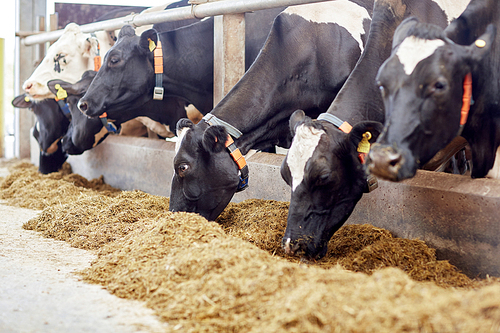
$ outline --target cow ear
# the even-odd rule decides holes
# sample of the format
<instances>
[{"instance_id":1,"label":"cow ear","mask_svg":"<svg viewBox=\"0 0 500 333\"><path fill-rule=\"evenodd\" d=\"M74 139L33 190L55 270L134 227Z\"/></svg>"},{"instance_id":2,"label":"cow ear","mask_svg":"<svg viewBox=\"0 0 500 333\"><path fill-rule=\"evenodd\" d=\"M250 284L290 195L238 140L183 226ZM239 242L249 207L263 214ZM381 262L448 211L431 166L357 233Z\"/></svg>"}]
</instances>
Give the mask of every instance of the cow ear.
<instances>
[{"instance_id":1,"label":"cow ear","mask_svg":"<svg viewBox=\"0 0 500 333\"><path fill-rule=\"evenodd\" d=\"M194 125L192 121L187 118L182 118L177 122L176 129L176 135L179 136L182 129L187 128L192 128Z\"/></svg>"},{"instance_id":2,"label":"cow ear","mask_svg":"<svg viewBox=\"0 0 500 333\"><path fill-rule=\"evenodd\" d=\"M16 97L12 100L12 104L14 107L21 108L31 108L33 103L32 101L27 94L23 94Z\"/></svg>"},{"instance_id":3,"label":"cow ear","mask_svg":"<svg viewBox=\"0 0 500 333\"><path fill-rule=\"evenodd\" d=\"M217 125L213 126L210 126L205 130L203 138L202 143L204 149L209 152L216 153L221 152L225 148L225 144L228 135L226 129L222 126Z\"/></svg>"},{"instance_id":4,"label":"cow ear","mask_svg":"<svg viewBox=\"0 0 500 333\"><path fill-rule=\"evenodd\" d=\"M303 123L304 123L305 120L309 118L310 117L306 117L305 112L302 110L296 110L290 117L289 123L290 129L292 136L294 136L296 127Z\"/></svg>"},{"instance_id":5,"label":"cow ear","mask_svg":"<svg viewBox=\"0 0 500 333\"><path fill-rule=\"evenodd\" d=\"M97 38L91 36L87 38L84 43L84 55L89 57L97 55L98 50L98 46L99 42Z\"/></svg>"},{"instance_id":6,"label":"cow ear","mask_svg":"<svg viewBox=\"0 0 500 333\"><path fill-rule=\"evenodd\" d=\"M120 39L129 36L134 36L136 35L135 30L132 25L124 25L120 30L118 37L118 39Z\"/></svg>"},{"instance_id":7,"label":"cow ear","mask_svg":"<svg viewBox=\"0 0 500 333\"><path fill-rule=\"evenodd\" d=\"M153 52L156 47L158 40L157 31L153 29L150 29L143 32L140 37L140 41L139 44L141 49L145 52Z\"/></svg>"},{"instance_id":8,"label":"cow ear","mask_svg":"<svg viewBox=\"0 0 500 333\"><path fill-rule=\"evenodd\" d=\"M400 23L400 24L396 29L394 33L392 47L392 49L394 49L401 44L404 39L409 36L411 31L419 22L419 20L415 17L408 17Z\"/></svg>"},{"instance_id":9,"label":"cow ear","mask_svg":"<svg viewBox=\"0 0 500 333\"><path fill-rule=\"evenodd\" d=\"M496 28L492 23L487 26L486 32L482 35L472 44L466 47L467 58L472 60L473 62L477 62L481 61L484 56L488 54L495 39L496 35Z\"/></svg>"},{"instance_id":10,"label":"cow ear","mask_svg":"<svg viewBox=\"0 0 500 333\"><path fill-rule=\"evenodd\" d=\"M47 85L50 91L57 96L58 96L58 92L62 89L68 94L74 94L73 89L73 85L70 83L62 80L56 79L58 80L51 80L47 82Z\"/></svg>"},{"instance_id":11,"label":"cow ear","mask_svg":"<svg viewBox=\"0 0 500 333\"><path fill-rule=\"evenodd\" d=\"M349 140L358 148L360 144L364 137L368 137L367 138L370 144L376 143L375 142L382 131L384 127L382 123L374 121L364 121L355 125L350 132L348 136L348 140ZM366 136L365 133L370 133Z\"/></svg>"}]
</instances>

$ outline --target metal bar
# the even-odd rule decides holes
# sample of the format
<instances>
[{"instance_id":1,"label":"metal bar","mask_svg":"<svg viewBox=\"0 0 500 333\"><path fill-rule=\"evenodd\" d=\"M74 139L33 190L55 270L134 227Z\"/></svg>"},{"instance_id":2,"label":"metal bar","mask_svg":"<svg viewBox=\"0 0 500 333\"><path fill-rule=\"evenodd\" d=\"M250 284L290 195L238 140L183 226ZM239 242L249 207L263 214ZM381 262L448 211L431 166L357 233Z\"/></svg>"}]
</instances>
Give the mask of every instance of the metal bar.
<instances>
[{"instance_id":1,"label":"metal bar","mask_svg":"<svg viewBox=\"0 0 500 333\"><path fill-rule=\"evenodd\" d=\"M81 25L81 31L87 33L102 30L113 30L120 29L123 25L130 24L136 27L152 24L195 18L202 18L219 15L234 14L274 8L278 7L296 5L328 1L329 0L233 0L229 1L225 0L200 4L194 4L190 6L170 9L159 12L139 14L133 14L120 18ZM25 37L22 41L24 45L28 46L41 43L55 41L62 35L63 29L34 35Z\"/></svg>"}]
</instances>

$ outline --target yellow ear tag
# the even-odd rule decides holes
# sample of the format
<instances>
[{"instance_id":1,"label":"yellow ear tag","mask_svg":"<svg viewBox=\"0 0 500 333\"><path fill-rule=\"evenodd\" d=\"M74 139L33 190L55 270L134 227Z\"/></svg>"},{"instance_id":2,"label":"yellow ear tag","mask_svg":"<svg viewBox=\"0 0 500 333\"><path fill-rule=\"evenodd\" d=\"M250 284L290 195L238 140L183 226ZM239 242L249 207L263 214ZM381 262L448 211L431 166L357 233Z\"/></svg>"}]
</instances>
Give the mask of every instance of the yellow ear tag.
<instances>
[{"instance_id":1,"label":"yellow ear tag","mask_svg":"<svg viewBox=\"0 0 500 333\"><path fill-rule=\"evenodd\" d=\"M484 40L480 39L479 39L475 41L475 45L479 48L482 48L486 46L486 42Z\"/></svg>"},{"instance_id":2,"label":"yellow ear tag","mask_svg":"<svg viewBox=\"0 0 500 333\"><path fill-rule=\"evenodd\" d=\"M148 37L149 42L149 46L150 52L152 52L156 49L156 45L154 41L149 38Z\"/></svg>"},{"instance_id":3,"label":"yellow ear tag","mask_svg":"<svg viewBox=\"0 0 500 333\"><path fill-rule=\"evenodd\" d=\"M28 96L24 96L26 97L24 98L25 102L30 102L30 98Z\"/></svg>"},{"instance_id":4,"label":"yellow ear tag","mask_svg":"<svg viewBox=\"0 0 500 333\"><path fill-rule=\"evenodd\" d=\"M370 144L369 140L373 137L372 136L370 132L365 132L363 135L362 139L359 143L358 146L357 151L361 153L369 153L370 149Z\"/></svg>"},{"instance_id":5,"label":"yellow ear tag","mask_svg":"<svg viewBox=\"0 0 500 333\"><path fill-rule=\"evenodd\" d=\"M56 96L58 100L62 100L66 98L68 96L66 91L59 85L61 84L57 84L54 86L57 91Z\"/></svg>"}]
</instances>

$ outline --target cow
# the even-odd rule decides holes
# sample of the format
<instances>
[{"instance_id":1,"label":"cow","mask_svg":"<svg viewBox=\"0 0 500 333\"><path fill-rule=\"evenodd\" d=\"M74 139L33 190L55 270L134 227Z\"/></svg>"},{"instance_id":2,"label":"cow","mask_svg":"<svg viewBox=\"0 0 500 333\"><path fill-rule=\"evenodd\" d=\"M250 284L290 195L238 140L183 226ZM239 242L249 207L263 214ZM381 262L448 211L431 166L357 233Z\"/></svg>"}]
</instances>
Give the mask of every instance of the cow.
<instances>
[{"instance_id":1,"label":"cow","mask_svg":"<svg viewBox=\"0 0 500 333\"><path fill-rule=\"evenodd\" d=\"M136 109L132 109L128 108L121 113L117 119L113 119L93 118L89 118L79 111L77 104L79 100L86 91L95 76L97 72L93 71L86 71L78 82L72 84L68 82L60 80L52 80L48 82L48 86L52 93L56 95L62 93L70 111L72 116L72 120L67 131L62 140L62 146L64 151L71 155L78 155L94 147L101 142L111 133L123 135L136 135L138 122L156 134L162 137L170 137L174 136L167 126L161 123L168 123L173 116L179 118L186 113L184 100L177 98L166 98L169 113L161 107L166 103L160 104L152 101ZM138 117L134 119L126 115L131 114L135 114L140 115L144 113L157 116L153 117L161 122L154 121L146 117ZM180 115L174 115L172 110L179 110Z\"/></svg>"},{"instance_id":2,"label":"cow","mask_svg":"<svg viewBox=\"0 0 500 333\"><path fill-rule=\"evenodd\" d=\"M84 71L97 69L94 64L94 58L98 55L101 57L114 45L116 32L97 31L93 34L82 32L79 25L75 23L69 23L64 29L61 37L48 48L45 56L31 75L23 84L23 89L30 97L35 102L48 98L55 98L54 94L50 92L47 86L48 81L58 79L72 83L76 83L81 77ZM161 10L164 8L174 8L180 5L188 5L188 0L184 0L144 10L143 13L147 13ZM162 29L173 29L186 24L191 24L197 20L185 20L176 22L162 24ZM138 32L149 29L152 26L138 27ZM107 16L101 19L110 19Z\"/></svg>"},{"instance_id":3,"label":"cow","mask_svg":"<svg viewBox=\"0 0 500 333\"><path fill-rule=\"evenodd\" d=\"M50 99L35 103L31 99L27 94L23 94L14 98L12 102L13 106L20 108L28 108L34 112L37 120L33 129L33 135L37 141L40 149L39 158L39 173L46 174L58 171L66 160L68 155L62 149L60 140L66 132L70 121L67 111L62 109L55 100Z\"/></svg>"},{"instance_id":4,"label":"cow","mask_svg":"<svg viewBox=\"0 0 500 333\"><path fill-rule=\"evenodd\" d=\"M471 178L485 177L494 164L496 151L500 144L500 136L498 135L500 107L500 75L499 71L500 37L497 31L500 27L500 4L496 1L472 0L462 15L444 30L440 27L424 24L415 19L409 19L402 23L394 37L392 54L380 69L377 78L383 96L387 117L383 134L379 138L369 155L368 169L378 177L393 181L398 181L412 177L416 174L416 169L428 161L434 153L460 136L466 139L472 151L472 163ZM418 55L411 53L420 44Z\"/></svg>"},{"instance_id":5,"label":"cow","mask_svg":"<svg viewBox=\"0 0 500 333\"><path fill-rule=\"evenodd\" d=\"M290 7L277 16L264 46L253 64L239 81L217 105L201 122L195 125L184 119L177 124L178 138L174 160L174 176L172 181L169 210L174 211L185 211L197 213L213 221L226 206L236 192L245 187L245 167L237 165L225 147L229 135L243 155L251 149L265 149L277 145L288 148L292 139L288 126L288 119L297 108L301 108L311 116L316 116L327 109L354 67L365 46L365 37L368 33L372 3L367 3L366 8L350 1L339 0Z\"/></svg>"},{"instance_id":6,"label":"cow","mask_svg":"<svg viewBox=\"0 0 500 333\"><path fill-rule=\"evenodd\" d=\"M291 186L291 196L286 228L282 241L283 248L289 255L300 255L305 258L315 260L323 257L327 251L327 244L335 232L345 223L363 194L376 188L375 180L371 177L367 178L364 168L364 158L383 128L384 116L383 103L375 83L375 78L379 67L390 54L392 36L397 27L405 17L414 15L426 21L446 26L451 18L436 2L417 0L375 0L369 37L363 54L328 110L315 120L305 116L302 111L296 111L290 118L290 128L293 134L293 142L282 164L281 171L282 178ZM455 2L454 13L458 16L457 10L465 8L465 3Z\"/></svg>"},{"instance_id":7,"label":"cow","mask_svg":"<svg viewBox=\"0 0 500 333\"><path fill-rule=\"evenodd\" d=\"M111 118L117 118L124 106L137 107L153 100L155 88L164 89L163 96L174 96L182 98L195 106L204 115L213 108L213 32L214 20L212 16L197 23L171 31L159 32L153 28L137 36L131 26L125 26L121 29L118 40L105 57L102 67L78 105L80 110L88 116L95 117L105 112ZM247 69L262 46L269 32L271 24L280 9L259 11L246 14L246 34L250 42L246 44L246 67ZM154 74L154 51L158 45L158 39L160 39L162 52L158 52L157 59L163 58L163 74Z\"/></svg>"}]
</instances>

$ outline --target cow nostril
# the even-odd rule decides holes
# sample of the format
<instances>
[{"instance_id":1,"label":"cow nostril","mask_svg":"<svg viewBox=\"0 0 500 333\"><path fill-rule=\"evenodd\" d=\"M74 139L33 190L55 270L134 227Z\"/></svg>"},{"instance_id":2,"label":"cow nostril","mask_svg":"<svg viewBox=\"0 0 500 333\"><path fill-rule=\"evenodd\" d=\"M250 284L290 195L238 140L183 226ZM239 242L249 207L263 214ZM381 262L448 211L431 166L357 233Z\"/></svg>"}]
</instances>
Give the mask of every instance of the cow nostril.
<instances>
[{"instance_id":1,"label":"cow nostril","mask_svg":"<svg viewBox=\"0 0 500 333\"><path fill-rule=\"evenodd\" d=\"M80 100L77 105L80 111L84 113L85 112L88 110L88 106L86 102L83 102Z\"/></svg>"},{"instance_id":2,"label":"cow nostril","mask_svg":"<svg viewBox=\"0 0 500 333\"><path fill-rule=\"evenodd\" d=\"M401 154L395 153L390 153L388 157L389 165L393 167L394 167L400 163L402 157Z\"/></svg>"},{"instance_id":3,"label":"cow nostril","mask_svg":"<svg viewBox=\"0 0 500 333\"><path fill-rule=\"evenodd\" d=\"M27 84L25 88L26 91L30 90L33 86L33 84Z\"/></svg>"}]
</instances>

